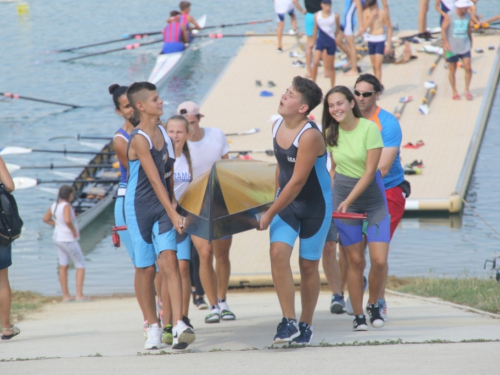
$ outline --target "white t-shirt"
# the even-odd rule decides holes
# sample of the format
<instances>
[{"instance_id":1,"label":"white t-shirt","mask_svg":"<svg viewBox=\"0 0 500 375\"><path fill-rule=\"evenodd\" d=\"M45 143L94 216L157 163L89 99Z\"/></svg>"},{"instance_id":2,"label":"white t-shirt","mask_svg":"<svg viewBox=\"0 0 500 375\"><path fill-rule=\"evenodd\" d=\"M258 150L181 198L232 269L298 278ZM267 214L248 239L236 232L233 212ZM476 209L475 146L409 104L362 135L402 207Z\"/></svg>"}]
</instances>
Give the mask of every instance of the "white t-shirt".
<instances>
[{"instance_id":1,"label":"white t-shirt","mask_svg":"<svg viewBox=\"0 0 500 375\"><path fill-rule=\"evenodd\" d=\"M180 156L181 157L177 157L174 164L174 173L173 177L174 181L174 194L177 201L180 198L187 188L191 180L191 175L189 169L189 165L186 157L183 152Z\"/></svg>"},{"instance_id":2,"label":"white t-shirt","mask_svg":"<svg viewBox=\"0 0 500 375\"><path fill-rule=\"evenodd\" d=\"M76 239L66 223L64 217L64 207L70 203L66 202L59 202L56 209L56 203L53 203L51 207L52 216L55 223L53 238L55 241L64 242L72 242L78 240L78 236ZM75 215L73 210L70 205L71 215L71 219L76 230L78 234L79 232Z\"/></svg>"},{"instance_id":3,"label":"white t-shirt","mask_svg":"<svg viewBox=\"0 0 500 375\"><path fill-rule=\"evenodd\" d=\"M229 147L225 134L219 128L203 128L205 132L204 136L200 141L194 142L188 141L188 145L190 150L193 174L193 180L211 168L216 161L221 160L224 155L228 153Z\"/></svg>"},{"instance_id":4,"label":"white t-shirt","mask_svg":"<svg viewBox=\"0 0 500 375\"><path fill-rule=\"evenodd\" d=\"M294 8L293 1L294 0L274 0L274 6L276 15L277 14L285 14L287 13Z\"/></svg>"}]
</instances>

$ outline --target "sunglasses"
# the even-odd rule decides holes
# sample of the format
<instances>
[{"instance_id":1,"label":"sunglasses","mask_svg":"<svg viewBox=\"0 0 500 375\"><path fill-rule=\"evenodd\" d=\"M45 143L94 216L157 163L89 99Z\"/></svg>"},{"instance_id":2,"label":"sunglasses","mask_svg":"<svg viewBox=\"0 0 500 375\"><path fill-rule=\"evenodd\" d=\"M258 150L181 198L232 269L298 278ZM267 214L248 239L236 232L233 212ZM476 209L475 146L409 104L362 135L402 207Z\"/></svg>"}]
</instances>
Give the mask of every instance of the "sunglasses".
<instances>
[{"instance_id":1,"label":"sunglasses","mask_svg":"<svg viewBox=\"0 0 500 375\"><path fill-rule=\"evenodd\" d=\"M356 90L354 90L355 97L356 96L364 96L362 97L367 98L373 95L376 92L366 92L362 93Z\"/></svg>"}]
</instances>

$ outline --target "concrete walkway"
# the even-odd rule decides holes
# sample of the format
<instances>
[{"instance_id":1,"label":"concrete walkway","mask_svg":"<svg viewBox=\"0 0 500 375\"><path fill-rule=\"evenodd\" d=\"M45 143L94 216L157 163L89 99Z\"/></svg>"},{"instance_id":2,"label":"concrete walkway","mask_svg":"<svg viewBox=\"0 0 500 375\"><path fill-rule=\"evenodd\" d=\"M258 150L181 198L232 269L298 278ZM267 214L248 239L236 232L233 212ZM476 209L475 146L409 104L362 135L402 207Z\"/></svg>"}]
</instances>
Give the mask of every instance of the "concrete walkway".
<instances>
[{"instance_id":1,"label":"concrete walkway","mask_svg":"<svg viewBox=\"0 0 500 375\"><path fill-rule=\"evenodd\" d=\"M89 374L134 374L147 371L197 374L256 374L265 372L275 374L299 374L307 372L318 374L343 373L397 374L404 373L484 374L498 373L497 355L500 349L500 342L480 342L500 339L500 319L495 318L436 303L432 301L393 295L388 295L389 321L383 329L370 328L368 332L352 332L352 317L345 315L332 315L329 311L329 292L321 292L315 316L313 346L309 348L287 349L271 348L271 341L281 314L277 298L273 291L250 290L230 293L227 300L237 316L237 321L208 325L202 322L206 311L191 310L190 315L197 334L197 341L182 355L167 355L173 353L169 346L160 351L144 351L140 312L134 298L113 298L99 299L89 303L52 304L18 324L23 332L13 340L0 342L0 373L5 374ZM295 304L300 312L300 293Z\"/></svg>"}]
</instances>

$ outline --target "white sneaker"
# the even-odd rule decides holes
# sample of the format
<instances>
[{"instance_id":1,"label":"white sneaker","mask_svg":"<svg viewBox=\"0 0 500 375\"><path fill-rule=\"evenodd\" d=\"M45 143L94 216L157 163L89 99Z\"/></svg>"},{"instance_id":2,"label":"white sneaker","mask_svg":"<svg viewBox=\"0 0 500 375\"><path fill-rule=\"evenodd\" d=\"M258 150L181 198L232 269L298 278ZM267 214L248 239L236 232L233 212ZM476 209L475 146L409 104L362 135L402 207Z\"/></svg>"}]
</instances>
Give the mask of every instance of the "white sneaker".
<instances>
[{"instance_id":1,"label":"white sneaker","mask_svg":"<svg viewBox=\"0 0 500 375\"><path fill-rule=\"evenodd\" d=\"M146 349L160 349L161 347L161 342L162 330L160 326L156 323L149 326L147 332L147 338L144 347Z\"/></svg>"},{"instance_id":2,"label":"white sneaker","mask_svg":"<svg viewBox=\"0 0 500 375\"><path fill-rule=\"evenodd\" d=\"M353 316L354 314L351 302L350 297L348 297L345 304L345 311L348 315Z\"/></svg>"},{"instance_id":3,"label":"white sneaker","mask_svg":"<svg viewBox=\"0 0 500 375\"><path fill-rule=\"evenodd\" d=\"M194 342L196 338L196 336L193 329L188 326L182 321L178 321L176 326L173 329L173 340L172 349L184 349L188 347L188 345Z\"/></svg>"}]
</instances>

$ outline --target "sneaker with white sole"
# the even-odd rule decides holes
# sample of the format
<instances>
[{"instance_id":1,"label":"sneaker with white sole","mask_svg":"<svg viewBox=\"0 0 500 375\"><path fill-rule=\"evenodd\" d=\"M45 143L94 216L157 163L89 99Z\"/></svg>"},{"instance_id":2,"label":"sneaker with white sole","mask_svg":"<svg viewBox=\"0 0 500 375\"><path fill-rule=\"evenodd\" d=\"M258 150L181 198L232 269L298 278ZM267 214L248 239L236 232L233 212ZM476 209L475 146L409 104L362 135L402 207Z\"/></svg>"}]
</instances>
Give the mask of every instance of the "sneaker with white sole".
<instances>
[{"instance_id":1,"label":"sneaker with white sole","mask_svg":"<svg viewBox=\"0 0 500 375\"><path fill-rule=\"evenodd\" d=\"M385 300L379 298L377 301L380 307L380 314L384 322L387 322L387 304Z\"/></svg>"},{"instance_id":2,"label":"sneaker with white sole","mask_svg":"<svg viewBox=\"0 0 500 375\"><path fill-rule=\"evenodd\" d=\"M353 321L353 330L356 331L367 331L368 329L367 322L366 324L366 319L365 315L356 315Z\"/></svg>"},{"instance_id":3,"label":"sneaker with white sole","mask_svg":"<svg viewBox=\"0 0 500 375\"><path fill-rule=\"evenodd\" d=\"M292 340L301 335L299 327L295 319L282 318L282 321L278 324L277 328L277 332L273 340L273 344L281 345L285 344L290 344Z\"/></svg>"},{"instance_id":4,"label":"sneaker with white sole","mask_svg":"<svg viewBox=\"0 0 500 375\"><path fill-rule=\"evenodd\" d=\"M348 297L345 303L345 312L349 315L353 316L354 314L350 297ZM368 280L364 275L363 277L364 284L363 287L363 294L365 293L368 288Z\"/></svg>"},{"instance_id":5,"label":"sneaker with white sole","mask_svg":"<svg viewBox=\"0 0 500 375\"><path fill-rule=\"evenodd\" d=\"M176 326L172 329L173 334L173 338L172 349L180 349L178 350L187 349L188 345L194 342L196 338L196 336L193 329L188 326L182 321L178 321Z\"/></svg>"},{"instance_id":6,"label":"sneaker with white sole","mask_svg":"<svg viewBox=\"0 0 500 375\"><path fill-rule=\"evenodd\" d=\"M173 328L171 324L167 324L163 330L162 335L162 343L166 344L167 345L171 345L173 342L173 335L172 330Z\"/></svg>"},{"instance_id":7,"label":"sneaker with white sole","mask_svg":"<svg viewBox=\"0 0 500 375\"><path fill-rule=\"evenodd\" d=\"M334 314L343 314L345 311L345 303L343 295L335 294L333 294L332 297L330 308L331 313Z\"/></svg>"},{"instance_id":8,"label":"sneaker with white sole","mask_svg":"<svg viewBox=\"0 0 500 375\"><path fill-rule=\"evenodd\" d=\"M299 325L300 335L292 340L291 345L294 346L299 346L301 345L306 346L310 345L313 337L313 327L304 322L300 322Z\"/></svg>"},{"instance_id":9,"label":"sneaker with white sole","mask_svg":"<svg viewBox=\"0 0 500 375\"><path fill-rule=\"evenodd\" d=\"M161 347L162 330L160 326L156 323L148 326L147 334L147 338L145 344L144 343L144 348L148 350L153 349L160 349Z\"/></svg>"},{"instance_id":10,"label":"sneaker with white sole","mask_svg":"<svg viewBox=\"0 0 500 375\"><path fill-rule=\"evenodd\" d=\"M384 326L384 322L381 316L380 315L380 307L377 302L376 304L367 304L366 309L370 319L371 325L375 328L381 328Z\"/></svg>"}]
</instances>

